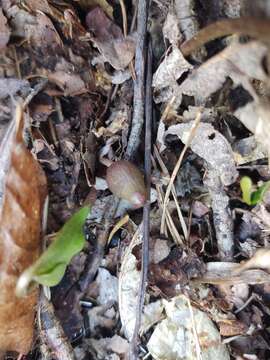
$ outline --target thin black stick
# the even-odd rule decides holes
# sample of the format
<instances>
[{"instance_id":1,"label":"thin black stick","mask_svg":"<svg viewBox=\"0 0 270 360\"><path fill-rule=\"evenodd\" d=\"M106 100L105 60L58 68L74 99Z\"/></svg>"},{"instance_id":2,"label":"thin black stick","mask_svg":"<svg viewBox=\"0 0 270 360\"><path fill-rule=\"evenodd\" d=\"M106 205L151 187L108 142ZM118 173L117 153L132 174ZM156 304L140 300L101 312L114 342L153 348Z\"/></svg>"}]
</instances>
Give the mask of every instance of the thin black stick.
<instances>
[{"instance_id":1,"label":"thin black stick","mask_svg":"<svg viewBox=\"0 0 270 360\"><path fill-rule=\"evenodd\" d=\"M131 159L135 156L140 143L140 139L144 121L145 92L144 88L145 86L145 62L146 64L145 55L146 40L147 30L148 6L148 0L138 0L137 28L137 42L135 58L135 68L136 78L134 82L133 115L132 120L131 130L125 155L126 159Z\"/></svg>"},{"instance_id":2,"label":"thin black stick","mask_svg":"<svg viewBox=\"0 0 270 360\"><path fill-rule=\"evenodd\" d=\"M143 236L142 259L142 267L137 307L135 327L134 330L131 347L131 359L137 359L137 348L138 336L140 327L146 289L148 269L149 259L149 247L150 225L150 201L151 179L151 144L152 122L152 52L151 41L149 40L148 46L147 69L146 85L145 112L145 172L147 192L147 200L144 206L143 213Z\"/></svg>"}]
</instances>

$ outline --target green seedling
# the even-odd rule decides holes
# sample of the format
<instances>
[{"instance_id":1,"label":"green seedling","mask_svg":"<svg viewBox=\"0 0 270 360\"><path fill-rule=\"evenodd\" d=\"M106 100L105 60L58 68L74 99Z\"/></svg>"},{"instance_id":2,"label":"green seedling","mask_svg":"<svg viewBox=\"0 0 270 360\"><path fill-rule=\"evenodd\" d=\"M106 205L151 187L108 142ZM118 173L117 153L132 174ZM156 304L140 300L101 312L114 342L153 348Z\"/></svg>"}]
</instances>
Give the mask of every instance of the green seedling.
<instances>
[{"instance_id":1,"label":"green seedling","mask_svg":"<svg viewBox=\"0 0 270 360\"><path fill-rule=\"evenodd\" d=\"M244 176L240 181L240 185L242 192L242 201L249 205L255 205L261 202L266 192L270 187L270 181L269 181L265 183L261 186L256 189L258 190L253 191L254 186L251 180L248 176Z\"/></svg>"},{"instance_id":2,"label":"green seedling","mask_svg":"<svg viewBox=\"0 0 270 360\"><path fill-rule=\"evenodd\" d=\"M64 275L65 271L73 256L80 252L83 248L85 243L85 239L83 231L83 226L89 212L89 207L84 207L79 210L68 220L57 234L54 240L36 262L24 271L21 275L17 283L16 292L17 296L22 296L26 294L31 286L35 283L47 286L54 286L58 284Z\"/></svg>"}]
</instances>

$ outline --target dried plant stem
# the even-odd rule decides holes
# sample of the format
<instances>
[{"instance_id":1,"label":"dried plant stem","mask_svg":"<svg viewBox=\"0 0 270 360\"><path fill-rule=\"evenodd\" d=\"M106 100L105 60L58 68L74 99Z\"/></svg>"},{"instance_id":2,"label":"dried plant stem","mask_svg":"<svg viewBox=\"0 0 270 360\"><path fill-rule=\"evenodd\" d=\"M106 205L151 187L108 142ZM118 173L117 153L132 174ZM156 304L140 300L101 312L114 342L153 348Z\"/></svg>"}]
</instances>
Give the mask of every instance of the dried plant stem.
<instances>
[{"instance_id":1,"label":"dried plant stem","mask_svg":"<svg viewBox=\"0 0 270 360\"><path fill-rule=\"evenodd\" d=\"M202 46L206 43L219 37L225 36L233 34L242 34L261 39L269 44L269 40L270 20L268 19L257 18L249 17L244 17L240 18L232 19L227 19L221 20L207 26L201 30L193 37L182 44L180 48L184 56L187 56Z\"/></svg>"},{"instance_id":2,"label":"dried plant stem","mask_svg":"<svg viewBox=\"0 0 270 360\"><path fill-rule=\"evenodd\" d=\"M138 335L140 327L145 295L147 280L149 257L149 248L150 226L150 208L151 204L150 202L151 180L151 154L152 112L152 51L150 40L148 46L147 67L146 90L145 124L145 174L147 193L147 200L143 209L143 237L142 260L142 267L138 298L135 326L131 346L131 357L136 360Z\"/></svg>"},{"instance_id":3,"label":"dried plant stem","mask_svg":"<svg viewBox=\"0 0 270 360\"><path fill-rule=\"evenodd\" d=\"M145 56L147 28L148 8L148 0L139 0L138 4L137 25L137 42L135 58L135 68L136 78L134 82L133 114L132 119L132 123L131 130L126 151L126 159L131 159L135 156L139 146L141 137L141 134L144 122L145 92L144 88L145 86Z\"/></svg>"},{"instance_id":4,"label":"dried plant stem","mask_svg":"<svg viewBox=\"0 0 270 360\"><path fill-rule=\"evenodd\" d=\"M199 111L197 115L194 123L190 131L190 133L186 143L182 151L176 164L170 179L165 195L162 217L161 222L161 233L163 234L165 230L165 219L166 209L169 199L170 193L171 193L174 181L179 170L185 154L188 148L191 143L194 136L197 128L201 119L201 111Z\"/></svg>"},{"instance_id":5,"label":"dried plant stem","mask_svg":"<svg viewBox=\"0 0 270 360\"><path fill-rule=\"evenodd\" d=\"M42 337L45 341L46 344L52 353L55 360L75 360L75 355L73 349L62 328L59 322L54 313L53 307L46 297L42 291L40 295L39 310L39 326L41 331Z\"/></svg>"},{"instance_id":6,"label":"dried plant stem","mask_svg":"<svg viewBox=\"0 0 270 360\"><path fill-rule=\"evenodd\" d=\"M187 241L188 235L188 231L187 226L185 222L182 214L181 209L178 202L175 186L173 184L172 186L172 192L176 207L178 215L179 220L181 224L182 229L186 243ZM154 152L157 159L162 170L165 175L169 175L169 172L160 155L158 150L156 146L154 146ZM182 243L182 242L183 241L179 242Z\"/></svg>"}]
</instances>

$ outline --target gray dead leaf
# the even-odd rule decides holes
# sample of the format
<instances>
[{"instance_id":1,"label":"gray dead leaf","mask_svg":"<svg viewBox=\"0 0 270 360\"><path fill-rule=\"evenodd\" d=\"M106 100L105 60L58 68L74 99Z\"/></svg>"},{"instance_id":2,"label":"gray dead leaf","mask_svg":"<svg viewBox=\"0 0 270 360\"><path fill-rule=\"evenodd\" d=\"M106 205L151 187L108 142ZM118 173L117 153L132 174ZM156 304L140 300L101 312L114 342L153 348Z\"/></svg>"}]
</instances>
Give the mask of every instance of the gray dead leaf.
<instances>
[{"instance_id":1,"label":"gray dead leaf","mask_svg":"<svg viewBox=\"0 0 270 360\"><path fill-rule=\"evenodd\" d=\"M26 96L30 90L30 85L28 81L12 78L0 78L0 99L3 99L8 97L9 96L14 96L19 92L20 92L22 96Z\"/></svg>"},{"instance_id":2,"label":"gray dead leaf","mask_svg":"<svg viewBox=\"0 0 270 360\"><path fill-rule=\"evenodd\" d=\"M0 9L0 50L1 50L5 49L7 44L9 40L10 34L10 30L7 23L7 20L3 13L2 9Z\"/></svg>"},{"instance_id":3,"label":"gray dead leaf","mask_svg":"<svg viewBox=\"0 0 270 360\"><path fill-rule=\"evenodd\" d=\"M95 350L97 354L98 359L109 359L111 360L116 359L120 359L117 355L121 355L123 360L127 360L128 356L129 346L127 340L117 335L115 335L111 338L106 338L106 337L98 340L94 339L90 339L89 342ZM111 354L112 351L115 354ZM116 355L115 357L111 355Z\"/></svg>"},{"instance_id":4,"label":"gray dead leaf","mask_svg":"<svg viewBox=\"0 0 270 360\"><path fill-rule=\"evenodd\" d=\"M176 16L174 8L172 7L169 11L165 20L163 27L163 34L164 38L169 40L171 44L177 46L182 38L179 27L177 16Z\"/></svg>"},{"instance_id":5,"label":"gray dead leaf","mask_svg":"<svg viewBox=\"0 0 270 360\"><path fill-rule=\"evenodd\" d=\"M157 325L147 345L149 351L155 360L194 360L199 358L203 360L229 360L230 358L227 348L221 342L220 334L214 324L205 313L188 304L187 299L183 296L172 298L172 301L163 300L167 317Z\"/></svg>"},{"instance_id":6,"label":"gray dead leaf","mask_svg":"<svg viewBox=\"0 0 270 360\"><path fill-rule=\"evenodd\" d=\"M225 186L231 185L235 181L238 176L238 173L236 169L232 150L230 145L223 135L214 129L213 125L206 123L200 123L190 146L193 152L195 153L205 160L211 167L217 171L222 181ZM187 124L179 124L170 126L164 135L165 139L169 134L173 135L177 135L182 142L186 143L191 129L194 122L191 122Z\"/></svg>"},{"instance_id":7,"label":"gray dead leaf","mask_svg":"<svg viewBox=\"0 0 270 360\"><path fill-rule=\"evenodd\" d=\"M249 103L242 107L237 109L234 114L243 124L246 128L254 134L256 140L262 145L264 150L268 152L268 158L270 154L270 149L269 136L268 136L270 129L270 119L269 121L270 108L269 104L258 101L260 100L256 100Z\"/></svg>"},{"instance_id":8,"label":"gray dead leaf","mask_svg":"<svg viewBox=\"0 0 270 360\"><path fill-rule=\"evenodd\" d=\"M193 0L175 0L175 9L180 26L181 31L184 35L186 40L190 39L191 38L198 32L199 28L199 26L198 21L196 17L195 6L195 1Z\"/></svg>"},{"instance_id":9,"label":"gray dead leaf","mask_svg":"<svg viewBox=\"0 0 270 360\"><path fill-rule=\"evenodd\" d=\"M115 71L111 78L112 83L118 85L116 84L121 84L130 79L131 77L130 71L128 70L122 70L124 71L118 70L120 71Z\"/></svg>"},{"instance_id":10,"label":"gray dead leaf","mask_svg":"<svg viewBox=\"0 0 270 360\"><path fill-rule=\"evenodd\" d=\"M186 61L181 52L176 46L173 46L172 50L165 58L156 71L153 77L153 86L155 90L155 100L157 103L167 101L169 101L174 94L177 93L179 86L177 82L181 75L193 68L191 64Z\"/></svg>"},{"instance_id":11,"label":"gray dead leaf","mask_svg":"<svg viewBox=\"0 0 270 360\"><path fill-rule=\"evenodd\" d=\"M267 47L258 42L251 42L246 44L233 43L220 53L213 57L191 73L189 77L179 86L177 93L179 95L185 94L194 97L197 104L203 104L208 97L222 86L228 77L232 79L235 85L241 84L252 96L254 91L249 81L251 79L256 79L264 81L268 78L262 66L262 59L267 53Z\"/></svg>"},{"instance_id":12,"label":"gray dead leaf","mask_svg":"<svg viewBox=\"0 0 270 360\"><path fill-rule=\"evenodd\" d=\"M41 48L43 51L48 48L57 50L56 49L62 45L61 39L54 26L52 22L48 16L41 12L37 12L36 17L36 24L25 24L24 30L25 28L26 37L31 41L33 46Z\"/></svg>"},{"instance_id":13,"label":"gray dead leaf","mask_svg":"<svg viewBox=\"0 0 270 360\"><path fill-rule=\"evenodd\" d=\"M115 302L115 304L118 300L118 280L115 276L111 275L109 271L104 268L99 268L97 277L96 281L99 286L99 295L97 299L99 303L103 305L108 303L109 302Z\"/></svg>"},{"instance_id":14,"label":"gray dead leaf","mask_svg":"<svg viewBox=\"0 0 270 360\"><path fill-rule=\"evenodd\" d=\"M132 253L133 246L139 245L142 241L142 228L140 226L134 235L129 247L125 250L122 261L119 277L119 310L123 331L126 337L129 341L132 339L136 318L136 312L140 279L140 273L137 269L137 258ZM156 302L145 305L143 314L142 315L142 324L140 330L141 335L162 318L163 306L162 301L156 301Z\"/></svg>"},{"instance_id":15,"label":"gray dead leaf","mask_svg":"<svg viewBox=\"0 0 270 360\"><path fill-rule=\"evenodd\" d=\"M12 34L13 36L17 36L23 38L27 37L26 36L25 26L30 24L34 25L37 23L36 20L35 16L32 15L28 12L20 8L16 5L7 8L6 11L6 15L10 22L12 30Z\"/></svg>"},{"instance_id":16,"label":"gray dead leaf","mask_svg":"<svg viewBox=\"0 0 270 360\"><path fill-rule=\"evenodd\" d=\"M207 98L222 87L227 78L231 78L236 86L241 84L250 94L257 97L249 80L254 79L266 81L268 78L262 66L262 61L268 50L266 46L258 42L253 41L246 44L233 43L224 50L207 61L199 67L193 70L186 80L180 85L174 83L170 85L171 89L158 97L156 101L160 102L169 100L168 96L175 96L174 108L177 108L181 103L183 94L195 97L196 105L204 104ZM174 68L174 73L178 70ZM174 65L178 67L179 63Z\"/></svg>"},{"instance_id":17,"label":"gray dead leaf","mask_svg":"<svg viewBox=\"0 0 270 360\"><path fill-rule=\"evenodd\" d=\"M252 136L245 138L238 141L234 143L233 147L234 155L235 160L237 165L241 165L250 162L265 158L267 157L267 153L262 145L256 141L255 136Z\"/></svg>"}]
</instances>

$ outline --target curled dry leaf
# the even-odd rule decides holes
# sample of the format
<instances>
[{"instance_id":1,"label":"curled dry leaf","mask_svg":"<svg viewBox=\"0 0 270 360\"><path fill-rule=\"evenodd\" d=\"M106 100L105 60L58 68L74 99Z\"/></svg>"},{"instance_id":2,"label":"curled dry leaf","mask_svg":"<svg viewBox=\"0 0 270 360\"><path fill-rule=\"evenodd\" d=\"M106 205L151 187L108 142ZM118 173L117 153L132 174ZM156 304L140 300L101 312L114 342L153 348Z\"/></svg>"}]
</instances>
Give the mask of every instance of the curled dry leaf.
<instances>
[{"instance_id":1,"label":"curled dry leaf","mask_svg":"<svg viewBox=\"0 0 270 360\"><path fill-rule=\"evenodd\" d=\"M0 351L12 350L26 354L30 350L33 334L35 307L37 300L37 292L35 291L27 297L19 299L15 296L15 290L17 279L24 269L32 264L38 256L40 251L40 235L43 206L46 193L46 182L43 172L24 144L22 135L23 123L23 115L22 110L18 105L16 116L16 124L12 123L0 147L1 161L1 168L6 170L1 174L0 184L3 194L0 211L0 251L1 255L0 262L0 284L1 288L0 301Z\"/></svg>"},{"instance_id":2,"label":"curled dry leaf","mask_svg":"<svg viewBox=\"0 0 270 360\"><path fill-rule=\"evenodd\" d=\"M179 86L177 81L183 74L187 72L194 67L186 61L181 52L175 45L172 50L165 58L156 71L153 77L153 86L155 90L155 102L169 101L175 94L178 90Z\"/></svg>"},{"instance_id":3,"label":"curled dry leaf","mask_svg":"<svg viewBox=\"0 0 270 360\"><path fill-rule=\"evenodd\" d=\"M115 24L106 16L104 12L100 7L96 7L96 8L89 12L86 18L86 22L88 29L92 32L94 36L93 40L95 44L104 58L104 61L108 61L116 70L122 70L130 63L134 56L135 50L135 40L130 36L124 37L120 28L120 27Z\"/></svg>"},{"instance_id":4,"label":"curled dry leaf","mask_svg":"<svg viewBox=\"0 0 270 360\"><path fill-rule=\"evenodd\" d=\"M9 40L10 35L10 31L8 26L7 24L7 20L3 13L2 9L0 9L0 51L2 51L6 46Z\"/></svg>"},{"instance_id":5,"label":"curled dry leaf","mask_svg":"<svg viewBox=\"0 0 270 360\"><path fill-rule=\"evenodd\" d=\"M193 70L189 76L179 85L173 84L170 95L175 97L174 108L178 107L181 103L183 94L195 97L196 104L204 104L207 98L222 87L227 78L231 78L236 86L237 85L241 84L250 94L256 96L249 80L251 78L257 79L263 81L267 80L267 75L264 70L262 65L263 59L267 54L267 47L258 42L250 42L246 44L232 43L231 45L221 52L207 61L199 67ZM166 95L157 97L158 102L171 100ZM160 66L164 65L166 58ZM175 63L176 68L180 65ZM155 77L159 70L158 68ZM174 68L174 73L177 71Z\"/></svg>"}]
</instances>

